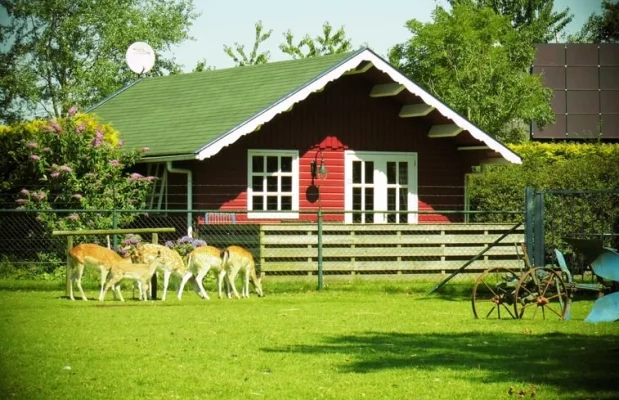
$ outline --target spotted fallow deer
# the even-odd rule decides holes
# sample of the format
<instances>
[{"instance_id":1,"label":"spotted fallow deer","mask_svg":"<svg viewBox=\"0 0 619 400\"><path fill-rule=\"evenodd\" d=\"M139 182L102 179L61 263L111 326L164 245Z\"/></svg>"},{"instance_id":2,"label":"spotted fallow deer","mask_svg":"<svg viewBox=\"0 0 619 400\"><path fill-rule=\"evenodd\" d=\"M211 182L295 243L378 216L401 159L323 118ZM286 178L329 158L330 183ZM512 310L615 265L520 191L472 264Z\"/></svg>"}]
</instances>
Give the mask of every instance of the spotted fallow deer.
<instances>
[{"instance_id":1,"label":"spotted fallow deer","mask_svg":"<svg viewBox=\"0 0 619 400\"><path fill-rule=\"evenodd\" d=\"M124 302L119 283L123 279L132 279L138 282L139 295L139 299L146 301L148 298L149 283L157 268L161 266L161 258L156 257L150 261L150 264L134 263L113 263L108 274L108 279L103 291L100 296L99 301L103 301L108 290L112 287L115 291L120 301Z\"/></svg>"},{"instance_id":2,"label":"spotted fallow deer","mask_svg":"<svg viewBox=\"0 0 619 400\"><path fill-rule=\"evenodd\" d=\"M201 297L205 299L210 299L203 286L203 280L207 275L210 270L214 271L217 277L218 297L222 298L222 285L225 273L222 274L222 264L221 251L213 246L202 246L196 248L188 255L187 264L188 271L182 280L178 294L178 299L181 299L184 287L187 281L193 276L200 290ZM227 296L230 297L230 286L226 283Z\"/></svg>"},{"instance_id":3,"label":"spotted fallow deer","mask_svg":"<svg viewBox=\"0 0 619 400\"><path fill-rule=\"evenodd\" d=\"M71 283L69 294L70 300L75 300L73 288L75 282L84 301L88 300L81 286L81 281L85 267L100 269L101 283L99 298L103 293L106 278L112 266L116 264L131 264L133 260L123 258L114 251L102 246L96 244L86 243L75 246L69 251L68 266L70 271Z\"/></svg>"},{"instance_id":4,"label":"spotted fallow deer","mask_svg":"<svg viewBox=\"0 0 619 400\"><path fill-rule=\"evenodd\" d=\"M260 298L264 296L262 288L261 278L256 277L255 264L253 255L247 250L239 246L229 246L221 253L223 269L220 275L225 274L227 280L236 298L240 298L234 283L236 277L239 272L243 271L243 282L242 297L249 297L249 286L250 280Z\"/></svg>"},{"instance_id":5,"label":"spotted fallow deer","mask_svg":"<svg viewBox=\"0 0 619 400\"><path fill-rule=\"evenodd\" d=\"M163 245L146 243L136 246L139 250L138 252L137 263L150 264L157 258L159 258L158 268L156 269L162 270L164 279L162 300L165 301L170 277L173 273L182 278L187 274L187 269L180 255L175 251ZM200 294L200 289L194 280L194 290Z\"/></svg>"}]
</instances>

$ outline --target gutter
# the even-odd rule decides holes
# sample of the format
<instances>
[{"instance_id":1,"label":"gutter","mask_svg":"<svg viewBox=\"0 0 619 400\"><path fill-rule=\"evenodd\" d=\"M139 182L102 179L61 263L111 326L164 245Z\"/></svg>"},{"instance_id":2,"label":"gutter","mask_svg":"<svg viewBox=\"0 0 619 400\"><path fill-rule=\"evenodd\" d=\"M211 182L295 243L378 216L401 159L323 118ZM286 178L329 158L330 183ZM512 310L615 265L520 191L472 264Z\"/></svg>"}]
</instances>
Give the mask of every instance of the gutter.
<instances>
[{"instance_id":1,"label":"gutter","mask_svg":"<svg viewBox=\"0 0 619 400\"><path fill-rule=\"evenodd\" d=\"M187 225L186 223L187 231L187 235L192 237L193 229L192 205L193 203L193 180L192 171L189 169L179 168L175 168L172 161L167 161L166 165L168 173L173 173L186 174L187 178L187 211L188 209L187 218Z\"/></svg>"}]
</instances>

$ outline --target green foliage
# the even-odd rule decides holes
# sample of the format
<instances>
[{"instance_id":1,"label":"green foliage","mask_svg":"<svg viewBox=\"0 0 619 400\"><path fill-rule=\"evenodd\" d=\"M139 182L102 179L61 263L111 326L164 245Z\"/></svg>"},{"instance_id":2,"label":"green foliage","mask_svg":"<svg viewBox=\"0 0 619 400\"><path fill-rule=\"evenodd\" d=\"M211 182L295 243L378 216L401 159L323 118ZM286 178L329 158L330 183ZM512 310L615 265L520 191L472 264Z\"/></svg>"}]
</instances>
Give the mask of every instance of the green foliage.
<instances>
[{"instance_id":1,"label":"green foliage","mask_svg":"<svg viewBox=\"0 0 619 400\"><path fill-rule=\"evenodd\" d=\"M477 7L489 7L496 13L508 17L513 27L529 36L532 43L545 43L556 39L557 35L562 32L567 25L572 21L573 16L570 12L569 8L561 11L556 11L554 3L554 0L448 0L452 6L459 5L473 5Z\"/></svg>"},{"instance_id":2,"label":"green foliage","mask_svg":"<svg viewBox=\"0 0 619 400\"><path fill-rule=\"evenodd\" d=\"M115 1L67 0L3 0L2 4L8 12L8 24L0 24L0 38L2 45L0 52L0 87L3 93L0 110L0 120L9 123L34 116L60 117L65 114L72 105L76 104L82 108L92 105L131 82L137 77L126 65L124 58L126 50L131 43L138 40L148 42L159 56L151 75L161 75L178 68L173 58L166 57L165 53L171 46L190 38L189 28L198 15L194 12L193 0L125 0Z\"/></svg>"},{"instance_id":3,"label":"green foliage","mask_svg":"<svg viewBox=\"0 0 619 400\"><path fill-rule=\"evenodd\" d=\"M261 20L255 23L255 35L254 44L249 55L246 55L245 46L238 43L234 44L235 48L225 45L224 46L224 52L234 60L236 66L243 66L263 64L267 63L270 58L270 52L268 51L259 53L259 48L271 35L273 31L272 29L263 33L263 25Z\"/></svg>"},{"instance_id":4,"label":"green foliage","mask_svg":"<svg viewBox=\"0 0 619 400\"><path fill-rule=\"evenodd\" d=\"M342 26L332 35L333 28L329 22L324 22L322 36L318 36L313 40L307 33L296 45L294 42L294 36L289 29L284 35L285 39L285 43L280 44L280 50L294 59L301 58L305 58L335 54L345 53L352 49L352 45L350 39L346 38L346 32Z\"/></svg>"},{"instance_id":5,"label":"green foliage","mask_svg":"<svg viewBox=\"0 0 619 400\"><path fill-rule=\"evenodd\" d=\"M568 37L568 42L585 43L619 43L619 3L617 0L613 1L609 0L602 0L602 14L598 15L594 13L590 15L588 19L578 33Z\"/></svg>"},{"instance_id":6,"label":"green foliage","mask_svg":"<svg viewBox=\"0 0 619 400\"><path fill-rule=\"evenodd\" d=\"M407 21L407 26L413 36L407 42L397 45L390 50L390 62L459 113L499 140L512 143L521 142L526 137L531 119L542 127L555 119L550 106L551 90L543 87L539 76L528 73L535 50L529 34L514 29L507 17L498 15L490 8L461 4L448 11L438 6L433 13L433 23L423 23L415 19Z\"/></svg>"},{"instance_id":7,"label":"green foliage","mask_svg":"<svg viewBox=\"0 0 619 400\"><path fill-rule=\"evenodd\" d=\"M0 192L5 199L12 197L21 209L42 210L37 217L49 231L56 229L107 228L112 226L111 213L77 213L77 210L143 209L153 178L134 173L129 175L124 169L133 165L148 148L131 151L123 150L116 131L108 125L100 125L97 119L90 115L76 113L76 109L72 108L66 117L55 120L18 124L0 129L0 149L7 151L2 165L3 183ZM129 223L135 216L120 213L118 217L119 224ZM49 212L56 209L75 209L76 213L69 214Z\"/></svg>"},{"instance_id":8,"label":"green foliage","mask_svg":"<svg viewBox=\"0 0 619 400\"><path fill-rule=\"evenodd\" d=\"M611 144L591 143L587 144L530 142L525 144L509 146L523 158L523 165L497 165L487 166L482 173L471 176L468 185L471 209L476 210L523 210L520 221L524 218L524 194L526 185L538 190L611 191L619 191L619 146ZM607 233L613 229L613 224L619 224L619 194L608 194L592 192L575 195L564 195L558 194L545 196L544 220L546 227L546 246L549 251L554 247L565 248L562 238L576 234ZM475 222L500 221L502 216L475 215Z\"/></svg>"}]
</instances>

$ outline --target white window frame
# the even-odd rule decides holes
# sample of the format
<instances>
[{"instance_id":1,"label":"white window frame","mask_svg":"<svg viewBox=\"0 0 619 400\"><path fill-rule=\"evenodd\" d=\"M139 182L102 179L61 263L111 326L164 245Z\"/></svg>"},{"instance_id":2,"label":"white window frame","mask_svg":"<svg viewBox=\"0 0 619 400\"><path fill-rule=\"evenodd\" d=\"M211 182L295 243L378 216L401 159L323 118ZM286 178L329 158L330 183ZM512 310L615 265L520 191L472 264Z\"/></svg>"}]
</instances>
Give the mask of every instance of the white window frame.
<instances>
[{"instance_id":1,"label":"white window frame","mask_svg":"<svg viewBox=\"0 0 619 400\"><path fill-rule=\"evenodd\" d=\"M352 162L361 160L374 162L374 186L375 190L374 199L374 208L379 212L375 213L375 219L374 223L386 223L387 205L387 187L386 162L405 159L409 164L409 177L407 201L408 201L408 211L413 211L411 214L408 214L407 222L410 224L418 223L418 213L414 211L418 211L419 204L418 187L418 158L416 152L381 152L347 150L345 153L345 169L344 173L345 185L345 210L351 211L353 206L352 187ZM347 212L345 216L345 223L353 223L352 219L353 217L352 212ZM381 171L382 163L384 163L385 168ZM381 196L377 196L380 192Z\"/></svg>"},{"instance_id":2,"label":"white window frame","mask_svg":"<svg viewBox=\"0 0 619 400\"><path fill-rule=\"evenodd\" d=\"M295 150L269 150L249 149L247 155L247 215L248 219L299 219L299 153ZM252 170L252 156L265 156L292 157L292 171L289 173L283 173L279 171L275 173L268 174L265 172L261 174L264 176L286 176L290 175L292 178L292 211L275 211L271 212L254 210L253 205L253 197L252 178L254 174ZM281 191L277 191L279 196Z\"/></svg>"}]
</instances>

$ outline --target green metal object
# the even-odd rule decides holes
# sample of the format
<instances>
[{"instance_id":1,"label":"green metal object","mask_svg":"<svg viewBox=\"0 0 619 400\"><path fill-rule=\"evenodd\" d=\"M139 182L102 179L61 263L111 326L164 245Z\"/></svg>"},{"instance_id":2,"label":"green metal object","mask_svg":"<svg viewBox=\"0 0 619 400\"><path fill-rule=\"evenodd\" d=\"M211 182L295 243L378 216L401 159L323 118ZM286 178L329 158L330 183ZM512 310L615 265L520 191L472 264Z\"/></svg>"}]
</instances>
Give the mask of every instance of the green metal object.
<instances>
[{"instance_id":1,"label":"green metal object","mask_svg":"<svg viewBox=\"0 0 619 400\"><path fill-rule=\"evenodd\" d=\"M323 219L322 211L320 208L318 212L317 228L318 232L317 233L317 251L318 273L318 285L317 289L322 291L323 287L323 266L322 243L322 233L323 233L322 229Z\"/></svg>"}]
</instances>

